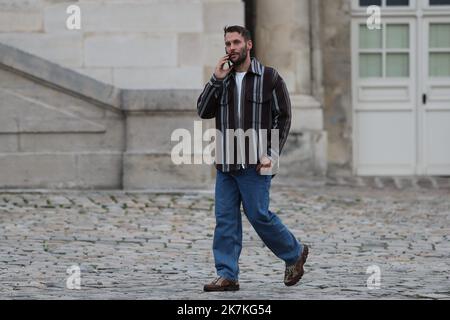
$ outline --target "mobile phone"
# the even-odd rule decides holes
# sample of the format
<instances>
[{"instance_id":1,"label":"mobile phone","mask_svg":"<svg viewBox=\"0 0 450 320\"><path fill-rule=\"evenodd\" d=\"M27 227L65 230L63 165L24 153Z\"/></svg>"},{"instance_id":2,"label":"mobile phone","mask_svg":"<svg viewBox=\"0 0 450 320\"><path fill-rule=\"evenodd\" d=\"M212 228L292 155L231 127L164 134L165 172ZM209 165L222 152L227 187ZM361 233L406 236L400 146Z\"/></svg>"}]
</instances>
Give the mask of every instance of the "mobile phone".
<instances>
[{"instance_id":1,"label":"mobile phone","mask_svg":"<svg viewBox=\"0 0 450 320\"><path fill-rule=\"evenodd\" d=\"M232 61L229 59L227 62L229 68L231 68L233 65ZM225 47L225 53L228 54L227 50L226 49Z\"/></svg>"}]
</instances>

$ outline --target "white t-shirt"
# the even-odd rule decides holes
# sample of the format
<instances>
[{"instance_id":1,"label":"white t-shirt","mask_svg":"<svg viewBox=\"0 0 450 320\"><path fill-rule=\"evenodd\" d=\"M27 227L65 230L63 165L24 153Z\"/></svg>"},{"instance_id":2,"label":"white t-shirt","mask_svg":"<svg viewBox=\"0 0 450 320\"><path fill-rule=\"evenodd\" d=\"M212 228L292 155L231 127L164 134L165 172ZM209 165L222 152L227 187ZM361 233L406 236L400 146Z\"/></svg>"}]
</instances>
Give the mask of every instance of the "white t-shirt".
<instances>
[{"instance_id":1,"label":"white t-shirt","mask_svg":"<svg viewBox=\"0 0 450 320\"><path fill-rule=\"evenodd\" d=\"M242 82L244 77L247 72L236 72L236 78L235 76L236 82L236 84L238 92L238 106L237 111L238 109L238 116L240 120L241 114L241 96Z\"/></svg>"},{"instance_id":2,"label":"white t-shirt","mask_svg":"<svg viewBox=\"0 0 450 320\"><path fill-rule=\"evenodd\" d=\"M238 123L240 123L242 116L241 96L242 82L244 77L247 72L236 72L235 75L237 90L238 94L238 98L237 115ZM241 159L243 159L245 155L245 152L244 145L240 144L240 149Z\"/></svg>"}]
</instances>

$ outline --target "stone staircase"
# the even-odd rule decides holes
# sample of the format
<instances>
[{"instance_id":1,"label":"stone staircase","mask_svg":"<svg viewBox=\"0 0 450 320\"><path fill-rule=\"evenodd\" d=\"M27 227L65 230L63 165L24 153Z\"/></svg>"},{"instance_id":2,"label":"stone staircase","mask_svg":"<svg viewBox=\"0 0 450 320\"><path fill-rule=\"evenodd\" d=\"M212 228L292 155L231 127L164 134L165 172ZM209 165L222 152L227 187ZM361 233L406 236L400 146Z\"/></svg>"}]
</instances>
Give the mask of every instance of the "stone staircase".
<instances>
[{"instance_id":1,"label":"stone staircase","mask_svg":"<svg viewBox=\"0 0 450 320\"><path fill-rule=\"evenodd\" d=\"M422 189L450 189L450 177L415 176L395 177L352 177L327 177L326 184L332 186L368 187L379 189L387 189L392 188L400 190L409 189L419 190Z\"/></svg>"},{"instance_id":2,"label":"stone staircase","mask_svg":"<svg viewBox=\"0 0 450 320\"><path fill-rule=\"evenodd\" d=\"M301 188L316 187L332 187L355 188L379 190L406 190L410 191L431 190L450 190L450 177L419 176L403 176L399 177L395 176L390 177L386 176L375 177L375 176L360 177L348 175L343 176L330 175L322 177L305 177L294 179L286 178L273 180L272 185L280 188L289 187L297 187Z\"/></svg>"},{"instance_id":3,"label":"stone staircase","mask_svg":"<svg viewBox=\"0 0 450 320\"><path fill-rule=\"evenodd\" d=\"M175 129L182 128L189 130L195 120L199 120L196 113L196 101L200 90L125 90L106 84L70 69L10 46L0 43L0 188L21 188L118 189L179 188L203 188L211 185L213 177L211 168L205 165L187 166L175 166L171 160L171 134Z\"/></svg>"}]
</instances>

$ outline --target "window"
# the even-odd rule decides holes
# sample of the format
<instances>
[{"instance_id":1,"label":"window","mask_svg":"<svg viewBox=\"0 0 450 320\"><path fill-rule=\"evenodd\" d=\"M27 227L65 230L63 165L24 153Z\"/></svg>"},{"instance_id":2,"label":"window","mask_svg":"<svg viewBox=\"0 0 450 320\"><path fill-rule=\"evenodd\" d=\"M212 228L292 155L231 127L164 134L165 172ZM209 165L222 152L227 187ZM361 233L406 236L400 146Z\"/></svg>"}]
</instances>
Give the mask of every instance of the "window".
<instances>
[{"instance_id":1,"label":"window","mask_svg":"<svg viewBox=\"0 0 450 320\"><path fill-rule=\"evenodd\" d=\"M382 7L409 7L410 5L410 0L359 0L359 6L361 7L365 7L369 6L374 5Z\"/></svg>"},{"instance_id":2,"label":"window","mask_svg":"<svg viewBox=\"0 0 450 320\"><path fill-rule=\"evenodd\" d=\"M429 77L450 77L450 23L431 23L429 31Z\"/></svg>"},{"instance_id":3,"label":"window","mask_svg":"<svg viewBox=\"0 0 450 320\"><path fill-rule=\"evenodd\" d=\"M380 6L382 5L381 0L359 0L359 6L363 7L368 6L375 5Z\"/></svg>"},{"instance_id":4,"label":"window","mask_svg":"<svg viewBox=\"0 0 450 320\"><path fill-rule=\"evenodd\" d=\"M449 5L450 5L450 0L430 0L430 6Z\"/></svg>"},{"instance_id":5,"label":"window","mask_svg":"<svg viewBox=\"0 0 450 320\"><path fill-rule=\"evenodd\" d=\"M386 0L386 6L409 6L409 0Z\"/></svg>"},{"instance_id":6,"label":"window","mask_svg":"<svg viewBox=\"0 0 450 320\"><path fill-rule=\"evenodd\" d=\"M402 78L409 77L410 69L410 28L409 24L391 23L383 24L383 28L379 30L371 30L367 28L366 24L359 24L359 74L360 78L371 78L375 77L379 78L383 77L392 78Z\"/></svg>"},{"instance_id":7,"label":"window","mask_svg":"<svg viewBox=\"0 0 450 320\"><path fill-rule=\"evenodd\" d=\"M387 24L386 31L386 48L389 50L386 54L386 77L409 77L409 41L409 25L405 24ZM398 51L406 48L407 51Z\"/></svg>"},{"instance_id":8,"label":"window","mask_svg":"<svg viewBox=\"0 0 450 320\"><path fill-rule=\"evenodd\" d=\"M359 27L359 31L360 65L360 77L364 78L375 77L382 77L382 55L381 51L383 46L382 45L382 30L376 30L378 29L371 30L367 28L366 24L361 24Z\"/></svg>"}]
</instances>

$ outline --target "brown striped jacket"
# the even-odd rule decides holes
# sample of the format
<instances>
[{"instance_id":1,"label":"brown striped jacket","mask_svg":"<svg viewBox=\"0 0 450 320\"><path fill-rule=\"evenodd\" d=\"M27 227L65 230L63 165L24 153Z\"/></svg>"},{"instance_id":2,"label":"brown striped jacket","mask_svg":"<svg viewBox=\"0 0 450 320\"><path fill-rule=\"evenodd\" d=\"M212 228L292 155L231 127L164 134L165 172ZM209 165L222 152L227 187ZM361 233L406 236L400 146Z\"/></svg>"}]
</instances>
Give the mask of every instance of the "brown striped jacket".
<instances>
[{"instance_id":1,"label":"brown striped jacket","mask_svg":"<svg viewBox=\"0 0 450 320\"><path fill-rule=\"evenodd\" d=\"M262 155L267 155L278 164L278 159L288 136L291 124L291 104L285 82L274 68L263 66L257 59L252 58L250 66L242 82L241 97L241 106L242 114L238 114L238 95L234 72L230 72L225 79L219 80L214 75L206 85L197 102L197 113L203 119L211 119L215 118L216 128L221 135L218 139L216 135L215 164L216 168L223 172L235 171L253 164L258 164ZM241 161L238 157L238 142L237 138L227 139L227 133L229 129L234 130L241 129L245 132L250 129L254 129L256 133L255 138L257 140L256 147L252 148L250 143L251 139L245 139L245 161ZM272 136L276 136L271 129L278 129L278 148L272 148ZM268 139L263 139L264 135L258 134L266 130ZM256 163L250 160L256 158Z\"/></svg>"}]
</instances>

